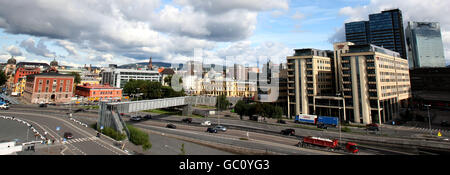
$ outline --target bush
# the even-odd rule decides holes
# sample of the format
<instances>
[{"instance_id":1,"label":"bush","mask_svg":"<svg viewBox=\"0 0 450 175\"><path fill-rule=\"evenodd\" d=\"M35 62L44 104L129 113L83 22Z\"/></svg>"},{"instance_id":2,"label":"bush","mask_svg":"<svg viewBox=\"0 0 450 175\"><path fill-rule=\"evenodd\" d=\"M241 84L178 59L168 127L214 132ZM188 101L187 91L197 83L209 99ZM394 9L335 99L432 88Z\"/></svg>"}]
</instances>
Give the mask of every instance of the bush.
<instances>
[{"instance_id":1,"label":"bush","mask_svg":"<svg viewBox=\"0 0 450 175\"><path fill-rule=\"evenodd\" d=\"M114 130L114 129L107 127L103 129L102 132L104 134L116 140L121 141L119 140L124 140L126 138L126 134L123 134Z\"/></svg>"},{"instance_id":2,"label":"bush","mask_svg":"<svg viewBox=\"0 0 450 175\"><path fill-rule=\"evenodd\" d=\"M148 134L130 125L127 125L127 127L130 133L130 137L129 139L133 144L138 145L142 145L142 148L145 150L147 150L151 148L152 146L149 140L149 138Z\"/></svg>"}]
</instances>

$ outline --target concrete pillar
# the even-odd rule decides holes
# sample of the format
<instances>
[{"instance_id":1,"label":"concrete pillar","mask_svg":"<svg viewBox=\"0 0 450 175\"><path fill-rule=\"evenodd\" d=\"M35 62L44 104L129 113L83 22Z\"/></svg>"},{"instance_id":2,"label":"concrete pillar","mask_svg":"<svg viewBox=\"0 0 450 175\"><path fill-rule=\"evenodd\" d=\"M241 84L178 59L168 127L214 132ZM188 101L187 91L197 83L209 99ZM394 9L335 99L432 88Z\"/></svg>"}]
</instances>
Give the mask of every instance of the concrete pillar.
<instances>
[{"instance_id":1,"label":"concrete pillar","mask_svg":"<svg viewBox=\"0 0 450 175\"><path fill-rule=\"evenodd\" d=\"M184 116L188 116L192 115L193 109L191 104L189 104L184 106L183 105L183 110L182 115Z\"/></svg>"}]
</instances>

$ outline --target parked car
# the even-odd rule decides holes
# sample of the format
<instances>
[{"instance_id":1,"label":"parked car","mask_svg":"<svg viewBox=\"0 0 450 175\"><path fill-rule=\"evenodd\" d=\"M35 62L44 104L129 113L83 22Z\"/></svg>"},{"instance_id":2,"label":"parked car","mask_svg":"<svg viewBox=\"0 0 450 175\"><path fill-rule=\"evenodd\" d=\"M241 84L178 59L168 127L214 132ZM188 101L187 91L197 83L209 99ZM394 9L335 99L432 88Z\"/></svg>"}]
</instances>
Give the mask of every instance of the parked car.
<instances>
[{"instance_id":1,"label":"parked car","mask_svg":"<svg viewBox=\"0 0 450 175\"><path fill-rule=\"evenodd\" d=\"M200 124L203 126L210 126L211 124L211 122L209 121L205 121Z\"/></svg>"},{"instance_id":2,"label":"parked car","mask_svg":"<svg viewBox=\"0 0 450 175\"><path fill-rule=\"evenodd\" d=\"M143 119L139 116L133 116L135 117L131 117L130 120L130 121L134 121L137 122L142 120Z\"/></svg>"},{"instance_id":3,"label":"parked car","mask_svg":"<svg viewBox=\"0 0 450 175\"><path fill-rule=\"evenodd\" d=\"M167 128L176 129L176 126L173 124L167 124L166 126Z\"/></svg>"},{"instance_id":4,"label":"parked car","mask_svg":"<svg viewBox=\"0 0 450 175\"><path fill-rule=\"evenodd\" d=\"M64 138L68 139L72 139L73 137L72 133L68 132L65 132L64 134Z\"/></svg>"},{"instance_id":5,"label":"parked car","mask_svg":"<svg viewBox=\"0 0 450 175\"><path fill-rule=\"evenodd\" d=\"M372 124L368 124L366 125L366 129L370 131L379 131L379 126L377 124L373 123Z\"/></svg>"},{"instance_id":6,"label":"parked car","mask_svg":"<svg viewBox=\"0 0 450 175\"><path fill-rule=\"evenodd\" d=\"M227 129L226 127L219 125L215 126L214 129L216 129L216 130L225 132Z\"/></svg>"},{"instance_id":7,"label":"parked car","mask_svg":"<svg viewBox=\"0 0 450 175\"><path fill-rule=\"evenodd\" d=\"M319 123L317 126L317 128L323 129L327 129L327 125L323 124L324 123Z\"/></svg>"},{"instance_id":8,"label":"parked car","mask_svg":"<svg viewBox=\"0 0 450 175\"><path fill-rule=\"evenodd\" d=\"M209 127L211 128L207 128L206 132L213 133L217 133L217 129L216 129Z\"/></svg>"},{"instance_id":9,"label":"parked car","mask_svg":"<svg viewBox=\"0 0 450 175\"><path fill-rule=\"evenodd\" d=\"M192 123L192 118L185 118L181 120L183 121L182 122L188 123Z\"/></svg>"},{"instance_id":10,"label":"parked car","mask_svg":"<svg viewBox=\"0 0 450 175\"><path fill-rule=\"evenodd\" d=\"M39 107L47 107L47 104L45 103L41 103L40 102Z\"/></svg>"},{"instance_id":11,"label":"parked car","mask_svg":"<svg viewBox=\"0 0 450 175\"><path fill-rule=\"evenodd\" d=\"M149 120L147 119L152 119L152 116L148 114L144 116L143 119Z\"/></svg>"},{"instance_id":12,"label":"parked car","mask_svg":"<svg viewBox=\"0 0 450 175\"><path fill-rule=\"evenodd\" d=\"M223 116L225 117L231 117L231 116L227 114L225 115Z\"/></svg>"},{"instance_id":13,"label":"parked car","mask_svg":"<svg viewBox=\"0 0 450 175\"><path fill-rule=\"evenodd\" d=\"M277 119L277 123L284 124L286 124L286 121L284 120L279 119L278 121Z\"/></svg>"},{"instance_id":14,"label":"parked car","mask_svg":"<svg viewBox=\"0 0 450 175\"><path fill-rule=\"evenodd\" d=\"M289 129L285 129L281 131L281 134L286 135L293 135L291 136L295 135L295 130L290 128Z\"/></svg>"}]
</instances>

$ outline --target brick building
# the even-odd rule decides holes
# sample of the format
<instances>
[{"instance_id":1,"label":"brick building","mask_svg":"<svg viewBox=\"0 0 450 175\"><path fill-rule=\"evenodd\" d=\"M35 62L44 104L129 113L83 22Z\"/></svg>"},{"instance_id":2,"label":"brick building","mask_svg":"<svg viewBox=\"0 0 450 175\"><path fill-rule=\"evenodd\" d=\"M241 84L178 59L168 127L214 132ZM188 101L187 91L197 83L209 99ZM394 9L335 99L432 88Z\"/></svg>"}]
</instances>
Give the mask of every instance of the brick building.
<instances>
[{"instance_id":1,"label":"brick building","mask_svg":"<svg viewBox=\"0 0 450 175\"><path fill-rule=\"evenodd\" d=\"M39 74L31 75L27 76L26 84L25 86L25 90L23 94L23 98L27 101L31 103L52 103L50 102L57 103L62 103L69 102L73 94L73 85L74 77L70 75L62 74L55 72L46 72Z\"/></svg>"},{"instance_id":2,"label":"brick building","mask_svg":"<svg viewBox=\"0 0 450 175\"><path fill-rule=\"evenodd\" d=\"M108 85L90 84L82 84L84 85L80 85L76 86L76 89L75 94L79 96L79 97L83 97L89 101L93 101L108 100L118 101L121 100L122 96L122 90L121 88L113 87Z\"/></svg>"}]
</instances>

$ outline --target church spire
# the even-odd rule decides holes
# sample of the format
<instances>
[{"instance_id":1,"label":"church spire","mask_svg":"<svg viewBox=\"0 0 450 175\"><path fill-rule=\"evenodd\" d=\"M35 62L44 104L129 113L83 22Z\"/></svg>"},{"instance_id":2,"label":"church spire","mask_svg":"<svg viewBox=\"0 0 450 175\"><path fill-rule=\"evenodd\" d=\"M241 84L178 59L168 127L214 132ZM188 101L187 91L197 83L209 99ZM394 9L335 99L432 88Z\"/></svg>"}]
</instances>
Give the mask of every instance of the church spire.
<instances>
[{"instance_id":1,"label":"church spire","mask_svg":"<svg viewBox=\"0 0 450 175\"><path fill-rule=\"evenodd\" d=\"M150 57L148 65L148 69L151 70L153 70L152 59L152 57Z\"/></svg>"}]
</instances>

